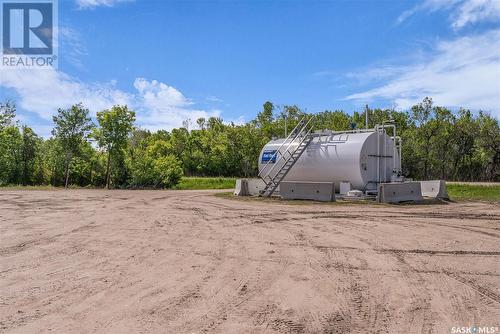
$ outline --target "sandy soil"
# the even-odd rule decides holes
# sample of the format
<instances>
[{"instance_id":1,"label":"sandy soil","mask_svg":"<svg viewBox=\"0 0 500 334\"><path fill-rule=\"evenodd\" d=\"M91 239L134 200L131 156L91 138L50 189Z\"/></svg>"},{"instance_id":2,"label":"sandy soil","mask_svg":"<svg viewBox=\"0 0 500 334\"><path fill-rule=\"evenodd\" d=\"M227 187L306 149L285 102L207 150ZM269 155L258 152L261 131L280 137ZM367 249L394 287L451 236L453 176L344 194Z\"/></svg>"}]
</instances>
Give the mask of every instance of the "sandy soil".
<instances>
[{"instance_id":1,"label":"sandy soil","mask_svg":"<svg viewBox=\"0 0 500 334\"><path fill-rule=\"evenodd\" d=\"M270 202L232 200L213 196L214 191L127 191L72 190L68 191L0 191L0 332L11 333L415 333L450 333L453 326L500 326L500 205L484 203L460 203L416 206L289 204Z\"/></svg>"}]
</instances>

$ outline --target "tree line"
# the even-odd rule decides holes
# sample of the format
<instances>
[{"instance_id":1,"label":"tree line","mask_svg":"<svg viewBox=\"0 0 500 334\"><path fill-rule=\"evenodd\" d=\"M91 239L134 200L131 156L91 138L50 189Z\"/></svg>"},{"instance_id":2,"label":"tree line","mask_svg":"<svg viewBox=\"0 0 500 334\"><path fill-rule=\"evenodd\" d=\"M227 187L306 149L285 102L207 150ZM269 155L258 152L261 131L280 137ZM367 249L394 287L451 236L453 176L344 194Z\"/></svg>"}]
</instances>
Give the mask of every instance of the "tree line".
<instances>
[{"instance_id":1,"label":"tree line","mask_svg":"<svg viewBox=\"0 0 500 334\"><path fill-rule=\"evenodd\" d=\"M177 184L182 176L232 176L251 177L256 175L258 158L261 149L270 139L285 136L286 127L290 131L306 113L297 106L276 106L267 101L254 120L240 125L224 123L222 119L214 117L197 119L195 123L188 120L180 127L170 131L160 130L153 132L135 126L135 113L126 106L117 106L98 112L94 121L90 116L89 110L80 103L66 109L59 109L53 119L54 126L50 138L45 139L36 134L33 129L16 121L16 106L12 101L0 102L0 185L39 185L122 188L139 188L143 187L168 188ZM455 112L443 107L435 106L429 97L406 111L398 111L391 109L369 109L349 114L341 110L325 111L315 114L315 129L347 130L365 127L365 115L369 115L369 128L390 121L394 122L403 141L403 171L406 176L416 179L441 179L461 181L500 181L500 133L498 120L484 112L473 113L463 108Z\"/></svg>"}]
</instances>

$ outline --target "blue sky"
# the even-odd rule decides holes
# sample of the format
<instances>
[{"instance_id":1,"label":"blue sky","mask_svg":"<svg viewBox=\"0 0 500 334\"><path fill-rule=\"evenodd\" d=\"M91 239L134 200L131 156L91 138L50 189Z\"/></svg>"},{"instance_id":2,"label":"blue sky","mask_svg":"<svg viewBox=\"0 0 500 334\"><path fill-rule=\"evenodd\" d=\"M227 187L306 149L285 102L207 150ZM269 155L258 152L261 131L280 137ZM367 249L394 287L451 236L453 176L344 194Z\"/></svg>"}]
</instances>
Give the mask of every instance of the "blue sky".
<instances>
[{"instance_id":1,"label":"blue sky","mask_svg":"<svg viewBox=\"0 0 500 334\"><path fill-rule=\"evenodd\" d=\"M11 98L17 102L20 121L33 127L44 136L49 135L52 125L51 118L59 107L65 107L81 101L94 113L115 104L127 104L137 111L138 125L151 129L179 127L187 117L194 121L199 117L219 116L228 121L241 122L253 119L267 99L278 105L295 104L312 112L328 109L360 110L366 102L373 107L395 107L403 111L426 96L434 97L435 103L453 108L460 106L490 111L493 115L500 116L500 0L350 1L245 1L59 0L59 66L57 70L0 70L0 99Z\"/></svg>"}]
</instances>

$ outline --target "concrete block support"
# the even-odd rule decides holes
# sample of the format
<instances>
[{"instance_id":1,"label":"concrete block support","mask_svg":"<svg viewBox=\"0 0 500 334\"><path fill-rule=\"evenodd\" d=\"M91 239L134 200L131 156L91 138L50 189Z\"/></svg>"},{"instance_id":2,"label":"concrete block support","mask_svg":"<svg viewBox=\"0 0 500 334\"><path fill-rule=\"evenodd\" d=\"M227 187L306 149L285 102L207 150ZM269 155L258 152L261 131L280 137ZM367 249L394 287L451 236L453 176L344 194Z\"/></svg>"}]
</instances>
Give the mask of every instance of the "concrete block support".
<instances>
[{"instance_id":1,"label":"concrete block support","mask_svg":"<svg viewBox=\"0 0 500 334\"><path fill-rule=\"evenodd\" d=\"M402 183L385 183L379 184L378 188L378 192L377 201L383 203L396 203L408 201L419 201L423 200L420 182L406 182Z\"/></svg>"},{"instance_id":2,"label":"concrete block support","mask_svg":"<svg viewBox=\"0 0 500 334\"><path fill-rule=\"evenodd\" d=\"M246 179L237 179L236 182L234 193L235 196L248 196L249 194L248 187L248 183Z\"/></svg>"},{"instance_id":3,"label":"concrete block support","mask_svg":"<svg viewBox=\"0 0 500 334\"><path fill-rule=\"evenodd\" d=\"M285 181L280 183L280 195L285 199L301 199L305 200L328 201L328 202L335 201L334 182L311 182L289 181Z\"/></svg>"},{"instance_id":4,"label":"concrete block support","mask_svg":"<svg viewBox=\"0 0 500 334\"><path fill-rule=\"evenodd\" d=\"M342 195L347 195L350 190L351 192L351 186L350 182L346 181L342 181L341 183L340 181L339 194Z\"/></svg>"},{"instance_id":5,"label":"concrete block support","mask_svg":"<svg viewBox=\"0 0 500 334\"><path fill-rule=\"evenodd\" d=\"M422 196L427 197L445 199L449 199L449 196L447 192L446 183L444 180L433 180L431 181L420 181L421 186Z\"/></svg>"},{"instance_id":6,"label":"concrete block support","mask_svg":"<svg viewBox=\"0 0 500 334\"><path fill-rule=\"evenodd\" d=\"M265 184L263 180L259 178L249 178L251 179L247 179L248 187L248 192L250 196L257 196L259 195L259 191L264 189L265 188Z\"/></svg>"}]
</instances>

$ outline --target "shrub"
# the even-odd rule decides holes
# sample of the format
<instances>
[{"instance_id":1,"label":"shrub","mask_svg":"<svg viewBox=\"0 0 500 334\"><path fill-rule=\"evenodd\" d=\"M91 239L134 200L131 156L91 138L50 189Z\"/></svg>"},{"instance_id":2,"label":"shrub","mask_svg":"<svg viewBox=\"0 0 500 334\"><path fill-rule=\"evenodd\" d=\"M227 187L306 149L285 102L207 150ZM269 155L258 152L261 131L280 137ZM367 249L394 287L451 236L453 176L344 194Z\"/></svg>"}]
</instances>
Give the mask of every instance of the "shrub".
<instances>
[{"instance_id":1,"label":"shrub","mask_svg":"<svg viewBox=\"0 0 500 334\"><path fill-rule=\"evenodd\" d=\"M153 161L153 168L154 182L156 187L161 187L170 188L178 184L180 180L183 175L183 170L181 162L173 155L166 155L168 156L159 157Z\"/></svg>"}]
</instances>

